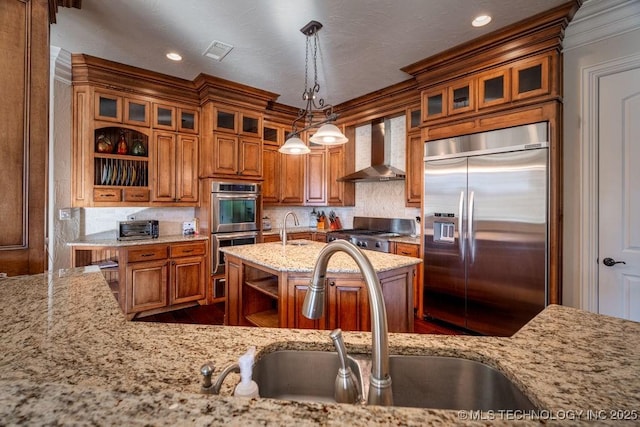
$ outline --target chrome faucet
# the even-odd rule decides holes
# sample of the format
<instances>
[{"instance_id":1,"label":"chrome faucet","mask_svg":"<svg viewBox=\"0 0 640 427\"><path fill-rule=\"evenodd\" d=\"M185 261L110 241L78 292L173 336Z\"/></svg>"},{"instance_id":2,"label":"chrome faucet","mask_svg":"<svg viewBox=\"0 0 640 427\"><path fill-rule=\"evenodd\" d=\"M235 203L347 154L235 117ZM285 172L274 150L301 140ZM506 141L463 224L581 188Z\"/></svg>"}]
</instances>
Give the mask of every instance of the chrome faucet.
<instances>
[{"instance_id":1,"label":"chrome faucet","mask_svg":"<svg viewBox=\"0 0 640 427\"><path fill-rule=\"evenodd\" d=\"M203 377L203 381L201 387L201 392L207 394L213 394L218 395L225 378L231 373L240 373L240 368L238 363L231 364L226 367L217 378L215 383L212 383L212 374L214 370L213 362L208 362L203 365L200 370Z\"/></svg>"},{"instance_id":2,"label":"chrome faucet","mask_svg":"<svg viewBox=\"0 0 640 427\"><path fill-rule=\"evenodd\" d=\"M286 225L288 216L291 215L293 216L295 226L299 226L299 223L298 218L294 212L292 211L288 211L285 215L283 221L282 229L280 231L280 235L282 242L283 246L286 246L287 238L287 232Z\"/></svg>"},{"instance_id":3,"label":"chrome faucet","mask_svg":"<svg viewBox=\"0 0 640 427\"><path fill-rule=\"evenodd\" d=\"M371 405L393 406L393 399L389 369L388 332L386 309L379 280L370 261L358 247L351 243L344 240L334 240L326 245L320 252L313 271L311 280L302 308L302 314L309 319L317 319L321 317L324 309L325 278L328 263L331 256L337 252L345 252L354 259L364 277L370 302L370 309L372 324L372 363L367 403Z\"/></svg>"}]
</instances>

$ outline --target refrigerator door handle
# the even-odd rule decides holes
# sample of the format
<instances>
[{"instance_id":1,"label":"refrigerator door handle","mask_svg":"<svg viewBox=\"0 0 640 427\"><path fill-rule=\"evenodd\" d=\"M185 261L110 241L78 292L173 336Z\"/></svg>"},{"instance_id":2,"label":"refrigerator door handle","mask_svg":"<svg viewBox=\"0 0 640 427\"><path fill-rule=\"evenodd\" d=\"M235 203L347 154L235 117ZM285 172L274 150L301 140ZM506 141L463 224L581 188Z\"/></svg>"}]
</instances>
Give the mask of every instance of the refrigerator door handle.
<instances>
[{"instance_id":1,"label":"refrigerator door handle","mask_svg":"<svg viewBox=\"0 0 640 427\"><path fill-rule=\"evenodd\" d=\"M475 256L475 246L474 225L473 221L474 209L474 198L475 194L473 190L470 193L468 215L468 234L470 254L470 262L473 263Z\"/></svg>"},{"instance_id":2,"label":"refrigerator door handle","mask_svg":"<svg viewBox=\"0 0 640 427\"><path fill-rule=\"evenodd\" d=\"M458 219L459 217L458 226L459 246L460 256L462 261L466 260L465 259L465 246L466 240L464 236L462 224L463 224L464 206L464 198L465 192L461 191L460 195L459 204L459 214Z\"/></svg>"}]
</instances>

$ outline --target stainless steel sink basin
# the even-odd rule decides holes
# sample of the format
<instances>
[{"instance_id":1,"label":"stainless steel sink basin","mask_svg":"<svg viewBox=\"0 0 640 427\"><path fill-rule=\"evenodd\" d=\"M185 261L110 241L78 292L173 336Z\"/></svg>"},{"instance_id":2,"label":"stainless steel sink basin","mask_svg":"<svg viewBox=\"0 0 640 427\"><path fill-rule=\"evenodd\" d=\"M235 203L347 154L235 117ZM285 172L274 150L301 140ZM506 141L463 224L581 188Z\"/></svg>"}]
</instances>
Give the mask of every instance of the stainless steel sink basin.
<instances>
[{"instance_id":1,"label":"stainless steel sink basin","mask_svg":"<svg viewBox=\"0 0 640 427\"><path fill-rule=\"evenodd\" d=\"M520 389L498 370L482 363L461 358L428 356L405 356L391 355L390 360L390 373L392 382L394 405L423 408L483 410L530 410L536 408Z\"/></svg>"},{"instance_id":2,"label":"stainless steel sink basin","mask_svg":"<svg viewBox=\"0 0 640 427\"><path fill-rule=\"evenodd\" d=\"M441 409L468 410L530 410L536 408L517 386L499 371L485 364L461 358L429 356L414 356L392 355L390 361L394 406ZM266 397L286 400L305 401L335 402L333 395L335 379L339 365L337 353L316 351L287 351L275 351L266 355L256 362L254 369L254 380L258 383L261 397ZM360 387L365 386L364 394L366 398L370 360L357 356L349 359L350 365L358 380Z\"/></svg>"},{"instance_id":3,"label":"stainless steel sink basin","mask_svg":"<svg viewBox=\"0 0 640 427\"><path fill-rule=\"evenodd\" d=\"M334 395L334 385L339 366L338 354L334 352L308 351L297 351L283 350L269 353L256 362L253 369L253 378L259 386L259 392L261 397L300 401L335 402ZM360 383L361 375L359 365L354 360L349 359L350 366Z\"/></svg>"}]
</instances>

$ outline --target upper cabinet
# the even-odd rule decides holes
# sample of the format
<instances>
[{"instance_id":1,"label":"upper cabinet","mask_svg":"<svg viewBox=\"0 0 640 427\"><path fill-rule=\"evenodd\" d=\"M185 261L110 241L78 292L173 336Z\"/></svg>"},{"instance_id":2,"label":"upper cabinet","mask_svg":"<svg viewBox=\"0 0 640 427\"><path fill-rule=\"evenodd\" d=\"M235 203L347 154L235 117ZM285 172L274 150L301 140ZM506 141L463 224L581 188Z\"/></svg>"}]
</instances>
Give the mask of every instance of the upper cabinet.
<instances>
[{"instance_id":1,"label":"upper cabinet","mask_svg":"<svg viewBox=\"0 0 640 427\"><path fill-rule=\"evenodd\" d=\"M552 78L550 65L553 60L554 56L550 54L543 54L524 60L516 61L469 75L463 78L458 79L426 89L422 90L422 119L425 124L438 123L450 120L516 107L530 99L548 96L551 92L550 82Z\"/></svg>"},{"instance_id":2,"label":"upper cabinet","mask_svg":"<svg viewBox=\"0 0 640 427\"><path fill-rule=\"evenodd\" d=\"M72 189L74 206L196 206L198 202L197 179L199 143L199 107L195 90L189 95L189 83L169 77L160 77L155 73L85 55L73 55L73 176ZM117 86L135 76L135 87ZM168 80L164 86L157 83L162 80ZM184 102L175 101L180 96Z\"/></svg>"},{"instance_id":3,"label":"upper cabinet","mask_svg":"<svg viewBox=\"0 0 640 427\"><path fill-rule=\"evenodd\" d=\"M519 61L514 64L511 69L512 87L512 93L511 95L513 100L520 100L533 97L550 94L550 57L546 56L542 56L536 58Z\"/></svg>"},{"instance_id":4,"label":"upper cabinet","mask_svg":"<svg viewBox=\"0 0 640 427\"><path fill-rule=\"evenodd\" d=\"M263 174L262 199L264 205L304 205L304 198L305 156L286 155L279 152L279 148L284 142L286 135L291 131L291 126L278 123L265 121L263 128Z\"/></svg>"},{"instance_id":5,"label":"upper cabinet","mask_svg":"<svg viewBox=\"0 0 640 427\"><path fill-rule=\"evenodd\" d=\"M228 106L222 106L209 102L203 108L204 122L203 127L201 156L202 162L201 177L211 177L258 180L262 179L263 169L262 114Z\"/></svg>"}]
</instances>

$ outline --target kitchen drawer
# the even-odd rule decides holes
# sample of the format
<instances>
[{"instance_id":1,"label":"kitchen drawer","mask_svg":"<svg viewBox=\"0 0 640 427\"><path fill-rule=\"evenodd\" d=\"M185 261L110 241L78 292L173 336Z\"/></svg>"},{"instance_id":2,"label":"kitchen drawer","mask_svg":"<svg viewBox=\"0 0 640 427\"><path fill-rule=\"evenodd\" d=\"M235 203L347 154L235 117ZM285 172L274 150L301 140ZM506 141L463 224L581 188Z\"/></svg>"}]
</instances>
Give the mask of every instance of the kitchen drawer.
<instances>
[{"instance_id":1,"label":"kitchen drawer","mask_svg":"<svg viewBox=\"0 0 640 427\"><path fill-rule=\"evenodd\" d=\"M150 199L149 189L145 188L125 188L123 191L123 200L126 202L148 202Z\"/></svg>"},{"instance_id":2,"label":"kitchen drawer","mask_svg":"<svg viewBox=\"0 0 640 427\"><path fill-rule=\"evenodd\" d=\"M395 254L419 258L420 257L419 250L419 245L407 243L396 242L395 245L396 245Z\"/></svg>"},{"instance_id":3,"label":"kitchen drawer","mask_svg":"<svg viewBox=\"0 0 640 427\"><path fill-rule=\"evenodd\" d=\"M142 246L134 248L128 250L128 263L135 262L156 260L167 259L169 251L167 245L142 245Z\"/></svg>"},{"instance_id":4,"label":"kitchen drawer","mask_svg":"<svg viewBox=\"0 0 640 427\"><path fill-rule=\"evenodd\" d=\"M204 255L206 252L206 241L198 241L200 242L181 244L172 244L170 247L170 257L172 258L190 256L195 256Z\"/></svg>"},{"instance_id":5,"label":"kitchen drawer","mask_svg":"<svg viewBox=\"0 0 640 427\"><path fill-rule=\"evenodd\" d=\"M121 189L115 188L94 188L93 193L93 198L95 202L117 202L121 201L122 197L122 193Z\"/></svg>"}]
</instances>

